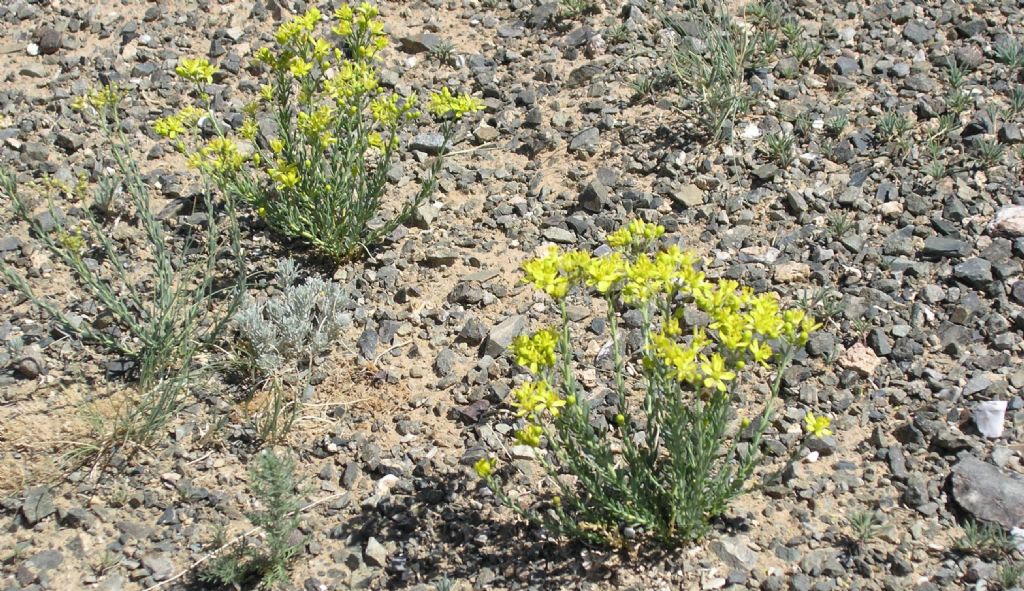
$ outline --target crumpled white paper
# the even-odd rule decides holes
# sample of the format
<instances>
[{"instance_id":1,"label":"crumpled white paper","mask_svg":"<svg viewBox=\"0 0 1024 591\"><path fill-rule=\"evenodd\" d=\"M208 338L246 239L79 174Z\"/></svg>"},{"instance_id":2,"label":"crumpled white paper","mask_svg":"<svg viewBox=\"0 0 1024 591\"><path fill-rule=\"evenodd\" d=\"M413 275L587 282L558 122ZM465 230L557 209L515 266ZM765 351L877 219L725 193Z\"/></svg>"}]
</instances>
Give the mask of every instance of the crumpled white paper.
<instances>
[{"instance_id":1,"label":"crumpled white paper","mask_svg":"<svg viewBox=\"0 0 1024 591\"><path fill-rule=\"evenodd\" d=\"M989 438L997 438L1001 436L1003 432L1005 412L1007 405L1007 401L985 401L977 404L973 413L973 417L976 425L980 433Z\"/></svg>"}]
</instances>

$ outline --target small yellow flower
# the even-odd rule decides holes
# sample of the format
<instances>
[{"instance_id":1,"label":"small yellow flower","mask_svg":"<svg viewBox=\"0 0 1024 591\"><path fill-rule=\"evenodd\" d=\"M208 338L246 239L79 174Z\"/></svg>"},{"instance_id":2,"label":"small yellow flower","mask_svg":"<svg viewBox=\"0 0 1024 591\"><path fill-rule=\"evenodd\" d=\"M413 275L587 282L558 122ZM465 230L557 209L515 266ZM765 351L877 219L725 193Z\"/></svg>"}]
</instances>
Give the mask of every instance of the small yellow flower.
<instances>
[{"instance_id":1,"label":"small yellow flower","mask_svg":"<svg viewBox=\"0 0 1024 591\"><path fill-rule=\"evenodd\" d=\"M206 83L212 83L214 74L219 70L216 67L212 66L206 58L184 58L175 70L178 75L184 79L197 84Z\"/></svg>"},{"instance_id":2,"label":"small yellow flower","mask_svg":"<svg viewBox=\"0 0 1024 591\"><path fill-rule=\"evenodd\" d=\"M491 458L482 458L474 463L474 470L480 478L486 479L492 475L496 466L495 460Z\"/></svg>"},{"instance_id":3,"label":"small yellow flower","mask_svg":"<svg viewBox=\"0 0 1024 591\"><path fill-rule=\"evenodd\" d=\"M831 418L824 416L816 416L809 410L804 417L804 429L812 436L820 438L829 436L833 433L829 428L831 424Z\"/></svg>"},{"instance_id":4,"label":"small yellow flower","mask_svg":"<svg viewBox=\"0 0 1024 591\"><path fill-rule=\"evenodd\" d=\"M185 127L183 122L179 116L170 116L158 119L153 124L153 128L156 133L162 137L172 140L176 138L180 134L185 133Z\"/></svg>"},{"instance_id":5,"label":"small yellow flower","mask_svg":"<svg viewBox=\"0 0 1024 591\"><path fill-rule=\"evenodd\" d=\"M535 424L530 424L525 428L516 432L515 437L517 441L524 445L532 447L538 447L540 444L541 438L543 434L543 428Z\"/></svg>"},{"instance_id":6,"label":"small yellow flower","mask_svg":"<svg viewBox=\"0 0 1024 591\"><path fill-rule=\"evenodd\" d=\"M289 65L289 70L294 77L299 78L306 76L312 69L312 64L299 57L293 57Z\"/></svg>"},{"instance_id":7,"label":"small yellow flower","mask_svg":"<svg viewBox=\"0 0 1024 591\"><path fill-rule=\"evenodd\" d=\"M512 350L518 364L528 369L535 374L542 368L552 367L556 363L555 350L557 342L557 334L554 329L547 329L536 332L532 337L521 335L515 339L512 345Z\"/></svg>"},{"instance_id":8,"label":"small yellow flower","mask_svg":"<svg viewBox=\"0 0 1024 591\"><path fill-rule=\"evenodd\" d=\"M728 388L728 382L736 378L736 374L726 368L724 358L717 352L710 357L702 356L701 371L704 375L704 379L703 383L705 388L714 389L724 393Z\"/></svg>"},{"instance_id":9,"label":"small yellow flower","mask_svg":"<svg viewBox=\"0 0 1024 591\"><path fill-rule=\"evenodd\" d=\"M559 271L560 252L554 248L545 256L525 262L523 268L526 280L537 288L555 299L561 299L566 296L569 286L569 279Z\"/></svg>"},{"instance_id":10,"label":"small yellow flower","mask_svg":"<svg viewBox=\"0 0 1024 591\"><path fill-rule=\"evenodd\" d=\"M774 353L770 345L762 341L753 340L748 347L754 361L766 367Z\"/></svg>"},{"instance_id":11,"label":"small yellow flower","mask_svg":"<svg viewBox=\"0 0 1024 591\"><path fill-rule=\"evenodd\" d=\"M465 114L478 111L483 110L484 106L481 101L466 94L462 94L454 96L448 88L445 87L439 92L431 94L429 108L430 112L437 116L445 116L450 114L456 119L462 118Z\"/></svg>"},{"instance_id":12,"label":"small yellow flower","mask_svg":"<svg viewBox=\"0 0 1024 591\"><path fill-rule=\"evenodd\" d=\"M560 409L566 405L566 401L560 397L544 380L524 383L511 392L513 399L512 405L517 408L517 416L535 416L546 410L556 418L560 413Z\"/></svg>"},{"instance_id":13,"label":"small yellow flower","mask_svg":"<svg viewBox=\"0 0 1024 591\"><path fill-rule=\"evenodd\" d=\"M279 161L277 167L267 169L267 173L276 184L278 190L287 190L292 188L299 184L300 180L298 169L295 165Z\"/></svg>"}]
</instances>

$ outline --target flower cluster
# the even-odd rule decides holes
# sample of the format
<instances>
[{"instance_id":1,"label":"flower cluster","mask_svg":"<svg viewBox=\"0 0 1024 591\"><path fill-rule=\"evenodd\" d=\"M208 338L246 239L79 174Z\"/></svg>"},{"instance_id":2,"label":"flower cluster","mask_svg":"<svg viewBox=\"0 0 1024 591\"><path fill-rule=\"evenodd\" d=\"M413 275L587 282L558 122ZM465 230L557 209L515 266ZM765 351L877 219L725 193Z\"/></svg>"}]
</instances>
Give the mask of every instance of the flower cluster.
<instances>
[{"instance_id":1,"label":"flower cluster","mask_svg":"<svg viewBox=\"0 0 1024 591\"><path fill-rule=\"evenodd\" d=\"M429 110L437 117L451 116L456 119L460 119L466 114L483 110L483 103L477 99L466 94L452 95L448 88L442 88L442 90L431 95Z\"/></svg>"},{"instance_id":2,"label":"flower cluster","mask_svg":"<svg viewBox=\"0 0 1024 591\"><path fill-rule=\"evenodd\" d=\"M108 109L113 109L119 104L126 94L125 90L115 84L108 84L89 92L83 96L76 97L72 103L72 108L77 111L82 111L87 107L91 107L101 112L107 112Z\"/></svg>"},{"instance_id":3,"label":"flower cluster","mask_svg":"<svg viewBox=\"0 0 1024 591\"><path fill-rule=\"evenodd\" d=\"M532 373L536 374L543 368L550 368L556 363L555 351L558 337L554 328L537 331L533 336L519 335L512 344L512 350L518 364L529 369Z\"/></svg>"},{"instance_id":4,"label":"flower cluster","mask_svg":"<svg viewBox=\"0 0 1024 591\"><path fill-rule=\"evenodd\" d=\"M214 74L219 70L215 66L211 65L206 58L184 58L175 70L177 75L186 80L198 85L212 83Z\"/></svg>"},{"instance_id":5,"label":"flower cluster","mask_svg":"<svg viewBox=\"0 0 1024 591\"><path fill-rule=\"evenodd\" d=\"M197 169L209 172L213 174L230 174L241 169L247 159L241 152L237 144L231 140L223 137L214 137L208 143L197 151L188 155L188 164Z\"/></svg>"}]
</instances>

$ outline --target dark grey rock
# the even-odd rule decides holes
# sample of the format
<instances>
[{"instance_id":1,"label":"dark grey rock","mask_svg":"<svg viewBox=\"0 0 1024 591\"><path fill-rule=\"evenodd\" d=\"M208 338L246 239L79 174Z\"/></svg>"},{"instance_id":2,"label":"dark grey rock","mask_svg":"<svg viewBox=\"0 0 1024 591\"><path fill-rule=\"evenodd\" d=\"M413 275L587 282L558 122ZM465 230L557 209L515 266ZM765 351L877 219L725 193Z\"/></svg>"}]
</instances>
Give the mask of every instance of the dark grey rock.
<instances>
[{"instance_id":1,"label":"dark grey rock","mask_svg":"<svg viewBox=\"0 0 1024 591\"><path fill-rule=\"evenodd\" d=\"M55 512L55 508L49 486L42 485L28 489L21 507L22 514L26 520L30 525L34 525L49 516Z\"/></svg>"},{"instance_id":2,"label":"dark grey rock","mask_svg":"<svg viewBox=\"0 0 1024 591\"><path fill-rule=\"evenodd\" d=\"M580 206L586 211L592 213L600 213L602 209L610 205L610 193L608 187L598 179L594 179L584 188L579 197Z\"/></svg>"},{"instance_id":3,"label":"dark grey rock","mask_svg":"<svg viewBox=\"0 0 1024 591\"><path fill-rule=\"evenodd\" d=\"M857 60L846 56L841 56L837 58L835 65L835 71L839 74L845 76L853 75L860 72L860 66Z\"/></svg>"},{"instance_id":4,"label":"dark grey rock","mask_svg":"<svg viewBox=\"0 0 1024 591\"><path fill-rule=\"evenodd\" d=\"M982 461L973 456L967 456L954 466L951 473L951 491L954 502L976 519L983 522L998 524L1007 529L1024 526L1024 479L1019 476L1007 474L995 466Z\"/></svg>"},{"instance_id":5,"label":"dark grey rock","mask_svg":"<svg viewBox=\"0 0 1024 591\"><path fill-rule=\"evenodd\" d=\"M971 251L971 245L965 241L953 238L942 236L931 236L925 240L921 255L930 258L960 258L969 255Z\"/></svg>"},{"instance_id":6,"label":"dark grey rock","mask_svg":"<svg viewBox=\"0 0 1024 591\"><path fill-rule=\"evenodd\" d=\"M433 365L435 373L438 377L444 377L450 375L453 370L455 362L455 352L449 348L445 348L440 351L436 357Z\"/></svg>"},{"instance_id":7,"label":"dark grey rock","mask_svg":"<svg viewBox=\"0 0 1024 591\"><path fill-rule=\"evenodd\" d=\"M987 288L991 283L993 279L992 270L992 265L988 260L976 257L967 260L955 266L953 270L955 278L969 285L980 288Z\"/></svg>"},{"instance_id":8,"label":"dark grey rock","mask_svg":"<svg viewBox=\"0 0 1024 591\"><path fill-rule=\"evenodd\" d=\"M378 332L370 328L366 328L357 339L357 347L361 356L365 359L372 359L379 342Z\"/></svg>"},{"instance_id":9,"label":"dark grey rock","mask_svg":"<svg viewBox=\"0 0 1024 591\"><path fill-rule=\"evenodd\" d=\"M487 329L484 323L476 317L471 317L465 323L459 333L458 340L473 345L479 345L487 335Z\"/></svg>"},{"instance_id":10,"label":"dark grey rock","mask_svg":"<svg viewBox=\"0 0 1024 591\"><path fill-rule=\"evenodd\" d=\"M526 317L522 315L514 315L501 322L492 328L488 336L484 346L484 353L492 357L497 358L511 345L512 341L526 329Z\"/></svg>"},{"instance_id":11,"label":"dark grey rock","mask_svg":"<svg viewBox=\"0 0 1024 591\"><path fill-rule=\"evenodd\" d=\"M57 52L62 47L62 36L61 32L51 27L41 27L35 33L35 38L40 54L45 55L51 55Z\"/></svg>"},{"instance_id":12,"label":"dark grey rock","mask_svg":"<svg viewBox=\"0 0 1024 591\"><path fill-rule=\"evenodd\" d=\"M569 152L592 152L596 151L597 146L600 136L599 130L595 127L591 127L583 130L574 136L570 142L569 147Z\"/></svg>"},{"instance_id":13,"label":"dark grey rock","mask_svg":"<svg viewBox=\"0 0 1024 591\"><path fill-rule=\"evenodd\" d=\"M444 146L444 137L441 133L431 132L417 134L410 144L410 149L420 151L429 154L438 154Z\"/></svg>"},{"instance_id":14,"label":"dark grey rock","mask_svg":"<svg viewBox=\"0 0 1024 591\"><path fill-rule=\"evenodd\" d=\"M930 28L920 21L915 20L907 23L904 28L903 33L903 37L912 42L919 45L924 43L932 39L934 34Z\"/></svg>"}]
</instances>

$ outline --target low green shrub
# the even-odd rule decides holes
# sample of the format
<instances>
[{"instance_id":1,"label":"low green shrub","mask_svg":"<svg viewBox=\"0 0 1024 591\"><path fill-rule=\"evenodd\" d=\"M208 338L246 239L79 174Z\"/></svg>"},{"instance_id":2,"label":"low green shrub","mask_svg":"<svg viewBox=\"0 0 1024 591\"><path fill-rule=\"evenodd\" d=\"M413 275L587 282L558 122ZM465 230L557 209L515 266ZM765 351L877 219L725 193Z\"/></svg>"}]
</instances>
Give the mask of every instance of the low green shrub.
<instances>
[{"instance_id":1,"label":"low green shrub","mask_svg":"<svg viewBox=\"0 0 1024 591\"><path fill-rule=\"evenodd\" d=\"M232 134L210 109L205 89L218 70L204 59L184 59L176 72L194 86L203 108L189 107L157 121L153 129L188 155L190 163L212 179L224 192L248 202L269 227L283 235L305 241L322 254L336 261L354 258L389 234L432 195L459 121L465 114L482 109L482 104L468 95L453 95L446 87L431 95L427 108L439 121L440 132L423 146L435 156L424 172L418 190L388 219L378 219L389 186L388 172L403 149L402 136L417 125L421 115L416 94L403 97L383 88L377 68L377 53L388 44L377 9L366 2L354 8L346 4L337 10L331 30L339 46L317 33L323 16L316 7L278 27L274 46L259 49L254 61L266 74L259 101L247 106L245 122ZM198 132L201 125L211 125L214 137L204 144Z\"/></svg>"},{"instance_id":2,"label":"low green shrub","mask_svg":"<svg viewBox=\"0 0 1024 591\"><path fill-rule=\"evenodd\" d=\"M663 228L637 220L609 236L610 255L594 256L584 252L553 252L523 265L527 282L551 296L561 311L561 324L517 339L512 346L517 362L532 374L532 380L521 384L509 396L521 424L514 437L519 445L531 448L548 478L523 498L513 498L504 488L496 458L484 458L475 465L478 473L503 502L523 516L554 531L591 542L621 545L634 536L678 545L698 538L707 531L709 520L725 511L730 500L740 493L758 462L760 441L777 406L782 373L818 324L800 308L783 309L774 293L756 294L732 280L711 281L699 270L697 256L674 246L648 255ZM611 389L587 391L581 386L567 307L570 294L577 289L594 295L606 304L611 368L604 372ZM744 376L769 378L767 398L745 405L742 415L736 416L735 403L752 393L740 388ZM624 313L639 314L641 344L632 359L620 323ZM806 428L811 436L828 436L829 419L808 414ZM592 407L594 400L616 400L606 429ZM708 316L708 325L684 325L683 312L687 307Z\"/></svg>"},{"instance_id":3,"label":"low green shrub","mask_svg":"<svg viewBox=\"0 0 1024 591\"><path fill-rule=\"evenodd\" d=\"M237 588L271 588L288 580L290 565L302 552L305 538L297 533L303 508L301 497L305 491L295 475L295 458L268 449L260 453L250 471L250 489L256 501L257 509L248 513L247 517L254 526L254 533L262 532L262 543L255 543L250 536L245 536L227 552L214 558L199 575L202 580ZM221 539L214 543L218 550L225 547L225 542Z\"/></svg>"}]
</instances>

